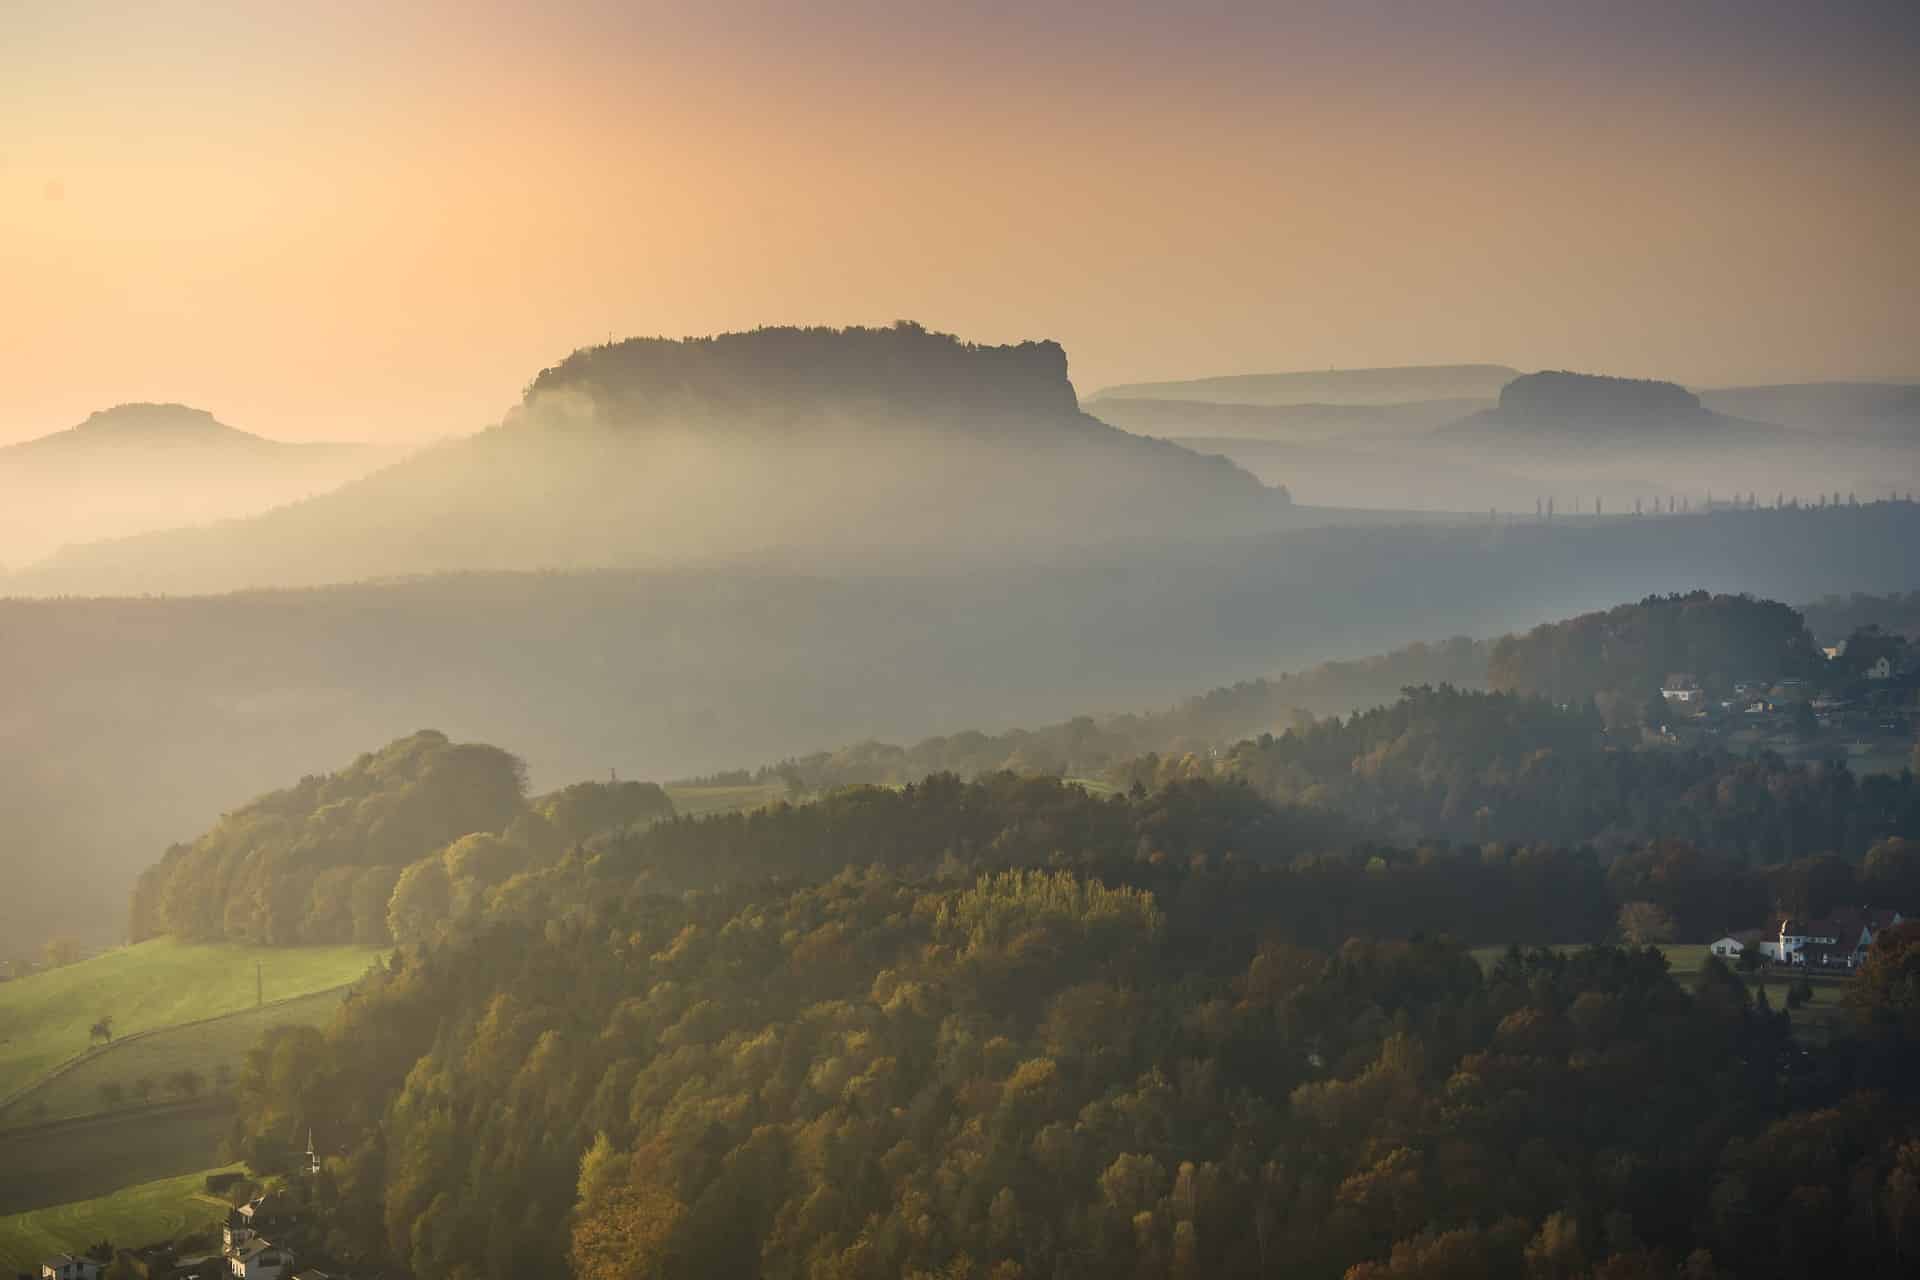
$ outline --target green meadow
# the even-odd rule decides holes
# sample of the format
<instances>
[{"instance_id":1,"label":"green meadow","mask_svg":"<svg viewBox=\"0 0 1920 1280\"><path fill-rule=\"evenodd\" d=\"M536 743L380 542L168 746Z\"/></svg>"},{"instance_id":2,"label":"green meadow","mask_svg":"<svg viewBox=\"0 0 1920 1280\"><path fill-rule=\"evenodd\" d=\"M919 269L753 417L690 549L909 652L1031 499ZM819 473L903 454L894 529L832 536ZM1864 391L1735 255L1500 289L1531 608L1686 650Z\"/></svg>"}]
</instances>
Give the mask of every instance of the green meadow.
<instances>
[{"instance_id":1,"label":"green meadow","mask_svg":"<svg viewBox=\"0 0 1920 1280\"><path fill-rule=\"evenodd\" d=\"M226 1207L221 1201L204 1195L205 1176L223 1169L210 1168L126 1187L105 1196L0 1216L0 1276L29 1271L37 1275L40 1260L54 1253L80 1251L103 1239L128 1248L164 1240L220 1222Z\"/></svg>"},{"instance_id":2,"label":"green meadow","mask_svg":"<svg viewBox=\"0 0 1920 1280\"><path fill-rule=\"evenodd\" d=\"M0 984L0 1100L6 1100L66 1062L104 1050L90 1042L89 1029L103 1016L111 1017L115 1039L251 1009L256 1006L256 965L263 1000L272 1002L340 987L361 976L384 949L360 946L263 948L221 943L185 943L165 937L111 951L75 964Z\"/></svg>"},{"instance_id":3,"label":"green meadow","mask_svg":"<svg viewBox=\"0 0 1920 1280\"><path fill-rule=\"evenodd\" d=\"M190 1069L202 1078L201 1094L213 1091L222 1065L236 1078L246 1055L266 1029L279 1024L324 1025L339 1007L345 994L337 988L200 1022L158 1030L94 1052L78 1064L32 1088L0 1112L0 1127L83 1116L110 1109L102 1089L116 1084L122 1092L122 1105L178 1099L183 1095L169 1085L169 1076Z\"/></svg>"}]
</instances>

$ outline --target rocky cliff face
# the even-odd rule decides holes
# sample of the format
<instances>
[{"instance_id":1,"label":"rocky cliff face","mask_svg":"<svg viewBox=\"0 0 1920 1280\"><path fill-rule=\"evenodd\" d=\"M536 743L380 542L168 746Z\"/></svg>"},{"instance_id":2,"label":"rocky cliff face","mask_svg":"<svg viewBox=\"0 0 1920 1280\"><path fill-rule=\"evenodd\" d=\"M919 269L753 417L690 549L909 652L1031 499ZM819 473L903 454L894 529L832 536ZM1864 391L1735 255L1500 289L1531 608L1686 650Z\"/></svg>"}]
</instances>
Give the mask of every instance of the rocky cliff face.
<instances>
[{"instance_id":1,"label":"rocky cliff face","mask_svg":"<svg viewBox=\"0 0 1920 1280\"><path fill-rule=\"evenodd\" d=\"M904 322L887 329L771 328L685 340L642 338L581 350L537 376L527 390L524 409L536 415L552 407L570 419L584 410L605 425L632 426L669 422L690 415L734 430L800 422L812 416L846 414L911 419L922 424L980 429L1002 424L1075 418L1079 408L1062 347L1050 341L984 347Z\"/></svg>"}]
</instances>

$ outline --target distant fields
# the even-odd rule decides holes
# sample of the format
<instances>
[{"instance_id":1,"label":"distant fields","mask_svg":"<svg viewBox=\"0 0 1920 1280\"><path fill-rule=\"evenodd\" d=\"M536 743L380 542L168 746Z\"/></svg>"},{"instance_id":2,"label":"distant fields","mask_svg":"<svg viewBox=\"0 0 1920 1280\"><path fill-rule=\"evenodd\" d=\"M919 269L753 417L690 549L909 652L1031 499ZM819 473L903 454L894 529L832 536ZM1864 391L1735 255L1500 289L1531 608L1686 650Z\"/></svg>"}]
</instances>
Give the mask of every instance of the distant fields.
<instances>
[{"instance_id":1,"label":"distant fields","mask_svg":"<svg viewBox=\"0 0 1920 1280\"><path fill-rule=\"evenodd\" d=\"M139 1108L63 1123L0 1131L0 1213L12 1213L106 1195L124 1187L216 1166L223 1158L221 1147L232 1117L231 1100L223 1097L192 1103Z\"/></svg>"},{"instance_id":2,"label":"distant fields","mask_svg":"<svg viewBox=\"0 0 1920 1280\"><path fill-rule=\"evenodd\" d=\"M124 1087L128 1103L137 1102L136 1085L143 1078L153 1081L152 1101L172 1100L178 1096L166 1087L169 1074L192 1068L203 1077L205 1093L214 1089L216 1069L223 1063L237 1076L246 1053L269 1027L281 1024L324 1025L339 1007L345 993L337 988L258 1009L251 1009L206 1022L164 1029L93 1052L86 1060L19 1097L12 1106L0 1112L0 1128L27 1122L83 1116L105 1110L100 1086L112 1081Z\"/></svg>"},{"instance_id":3,"label":"distant fields","mask_svg":"<svg viewBox=\"0 0 1920 1280\"><path fill-rule=\"evenodd\" d=\"M698 816L754 810L787 798L788 790L784 782L776 782L720 786L695 786L667 785L665 789L679 816Z\"/></svg>"},{"instance_id":4,"label":"distant fields","mask_svg":"<svg viewBox=\"0 0 1920 1280\"><path fill-rule=\"evenodd\" d=\"M225 1209L219 1201L200 1197L207 1174L242 1167L235 1165L212 1167L127 1187L101 1197L0 1216L0 1277L32 1269L37 1274L37 1262L55 1252L81 1250L103 1238L130 1247L161 1241L219 1221Z\"/></svg>"},{"instance_id":5,"label":"distant fields","mask_svg":"<svg viewBox=\"0 0 1920 1280\"><path fill-rule=\"evenodd\" d=\"M112 1017L115 1038L251 1009L256 1003L255 966L259 963L264 997L268 1002L340 987L360 977L383 949L358 946L299 948L257 948L231 944L191 944L158 939L103 954L73 965L0 984L0 1101L8 1098L63 1063L89 1052L89 1027L104 1014Z\"/></svg>"}]
</instances>

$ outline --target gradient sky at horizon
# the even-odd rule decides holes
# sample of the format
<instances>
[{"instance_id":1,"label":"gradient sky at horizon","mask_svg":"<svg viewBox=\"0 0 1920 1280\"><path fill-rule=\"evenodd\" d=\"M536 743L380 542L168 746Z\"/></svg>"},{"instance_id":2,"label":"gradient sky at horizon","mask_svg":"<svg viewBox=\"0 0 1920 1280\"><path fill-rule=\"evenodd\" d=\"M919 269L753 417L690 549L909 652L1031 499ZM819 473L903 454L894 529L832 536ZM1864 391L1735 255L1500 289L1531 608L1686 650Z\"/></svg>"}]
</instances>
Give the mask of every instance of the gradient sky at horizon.
<instances>
[{"instance_id":1,"label":"gradient sky at horizon","mask_svg":"<svg viewBox=\"0 0 1920 1280\"><path fill-rule=\"evenodd\" d=\"M1672 378L1696 385L1920 374L1920 5L1908 0L1581 3L1462 0L1288 4L699 4L266 4L9 0L0 24L0 441L36 436L128 399L182 400L277 438L402 439L473 430L497 419L538 369L609 335L708 333L772 323L884 323L905 316L982 342L1051 336L1066 345L1081 395L1118 381L1292 369L1476 361Z\"/></svg>"}]
</instances>

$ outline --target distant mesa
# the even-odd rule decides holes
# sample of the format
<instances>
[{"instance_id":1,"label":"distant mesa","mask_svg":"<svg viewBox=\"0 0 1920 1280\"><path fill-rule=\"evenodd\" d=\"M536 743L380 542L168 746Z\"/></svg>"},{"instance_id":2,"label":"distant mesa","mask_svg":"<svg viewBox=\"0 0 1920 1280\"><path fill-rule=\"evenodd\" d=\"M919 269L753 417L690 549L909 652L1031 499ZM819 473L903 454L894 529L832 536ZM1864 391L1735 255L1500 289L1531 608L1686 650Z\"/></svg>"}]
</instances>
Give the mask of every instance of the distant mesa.
<instances>
[{"instance_id":1,"label":"distant mesa","mask_svg":"<svg viewBox=\"0 0 1920 1280\"><path fill-rule=\"evenodd\" d=\"M95 412L72 430L95 438L114 437L144 439L240 438L256 441L263 439L220 423L210 411L176 403L136 403L123 404Z\"/></svg>"},{"instance_id":2,"label":"distant mesa","mask_svg":"<svg viewBox=\"0 0 1920 1280\"><path fill-rule=\"evenodd\" d=\"M653 567L719 563L913 562L1019 556L1124 537L1251 526L1287 506L1287 496L1222 457L1120 430L1081 411L1061 346L1048 340L987 347L904 322L885 328L770 328L691 339L637 338L579 350L537 374L498 427L424 451L330 493L244 520L65 550L7 584L29 592L210 591L455 571Z\"/></svg>"},{"instance_id":3,"label":"distant mesa","mask_svg":"<svg viewBox=\"0 0 1920 1280\"><path fill-rule=\"evenodd\" d=\"M1721 443L1736 437L1754 443L1775 439L1781 431L1769 424L1749 422L1715 413L1703 407L1699 397L1675 383L1560 371L1544 371L1515 378L1501 389L1497 405L1444 429L1448 435L1466 435L1555 445L1633 443L1640 446Z\"/></svg>"},{"instance_id":4,"label":"distant mesa","mask_svg":"<svg viewBox=\"0 0 1920 1280\"><path fill-rule=\"evenodd\" d=\"M867 416L974 429L1016 419L1032 423L1080 416L1064 349L1053 341L1029 341L1009 346L977 345L903 321L889 328L770 327L703 338L637 338L580 350L536 377L525 395L528 409L543 408L557 396L586 396L601 419L633 426L670 419L696 409L701 417L738 429L779 424L793 426L829 408Z\"/></svg>"},{"instance_id":5,"label":"distant mesa","mask_svg":"<svg viewBox=\"0 0 1920 1280\"><path fill-rule=\"evenodd\" d=\"M310 444L275 441L222 423L208 410L177 403L131 402L96 411L77 426L0 448L0 462L32 462L61 453L112 450L188 449L207 454L240 455L345 454L366 446L336 443Z\"/></svg>"},{"instance_id":6,"label":"distant mesa","mask_svg":"<svg viewBox=\"0 0 1920 1280\"><path fill-rule=\"evenodd\" d=\"M78 425L0 448L0 552L15 563L35 561L59 547L248 515L334 488L377 467L396 451L349 443L282 443L229 426L204 409L177 403L127 403L94 412Z\"/></svg>"},{"instance_id":7,"label":"distant mesa","mask_svg":"<svg viewBox=\"0 0 1920 1280\"><path fill-rule=\"evenodd\" d=\"M1559 422L1605 424L1649 424L1696 417L1705 412L1698 397L1675 383L1558 371L1544 371L1516 378L1501 389L1496 413L1509 422Z\"/></svg>"},{"instance_id":8,"label":"distant mesa","mask_svg":"<svg viewBox=\"0 0 1920 1280\"><path fill-rule=\"evenodd\" d=\"M1112 400L1171 400L1247 405L1388 405L1441 400L1492 401L1520 371L1503 365L1463 364L1350 369L1222 376L1175 381L1122 384L1102 389L1088 402L1097 406Z\"/></svg>"}]
</instances>

